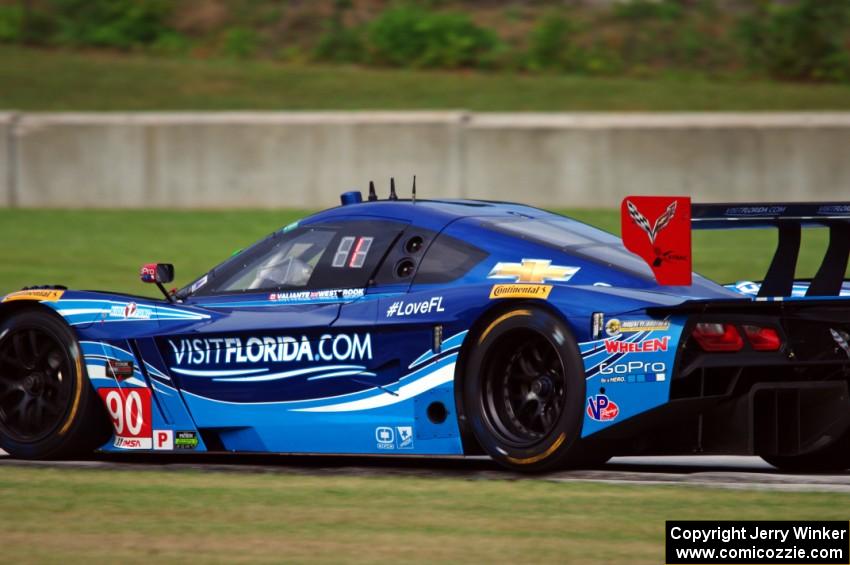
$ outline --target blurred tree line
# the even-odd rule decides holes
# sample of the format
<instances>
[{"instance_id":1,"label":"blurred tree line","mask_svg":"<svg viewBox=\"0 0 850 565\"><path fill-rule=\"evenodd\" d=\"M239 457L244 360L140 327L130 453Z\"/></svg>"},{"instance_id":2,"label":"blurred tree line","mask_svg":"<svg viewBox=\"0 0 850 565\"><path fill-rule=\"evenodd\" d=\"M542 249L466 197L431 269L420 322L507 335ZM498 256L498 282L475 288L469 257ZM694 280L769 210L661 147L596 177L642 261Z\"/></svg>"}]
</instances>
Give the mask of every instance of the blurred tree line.
<instances>
[{"instance_id":1,"label":"blurred tree line","mask_svg":"<svg viewBox=\"0 0 850 565\"><path fill-rule=\"evenodd\" d=\"M789 80L850 81L850 0L742 0L498 1L427 0L423 1L335 0L0 0L0 42L57 48L102 48L176 56L250 58L259 57L306 63L310 61L415 68L492 69L613 75L639 75L670 71L717 73L754 72Z\"/></svg>"}]
</instances>

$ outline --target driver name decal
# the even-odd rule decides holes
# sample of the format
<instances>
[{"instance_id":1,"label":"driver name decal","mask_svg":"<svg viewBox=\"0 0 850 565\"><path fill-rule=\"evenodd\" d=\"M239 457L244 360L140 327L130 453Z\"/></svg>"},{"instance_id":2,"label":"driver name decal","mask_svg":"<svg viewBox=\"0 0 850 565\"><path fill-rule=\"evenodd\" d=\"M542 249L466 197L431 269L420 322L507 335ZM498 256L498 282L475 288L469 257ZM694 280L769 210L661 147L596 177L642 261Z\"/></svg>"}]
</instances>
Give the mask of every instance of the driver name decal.
<instances>
[{"instance_id":1,"label":"driver name decal","mask_svg":"<svg viewBox=\"0 0 850 565\"><path fill-rule=\"evenodd\" d=\"M351 300L361 298L365 295L365 290L361 288L347 288L343 289L313 290L278 292L270 293L269 300L275 302L300 302L323 301Z\"/></svg>"}]
</instances>

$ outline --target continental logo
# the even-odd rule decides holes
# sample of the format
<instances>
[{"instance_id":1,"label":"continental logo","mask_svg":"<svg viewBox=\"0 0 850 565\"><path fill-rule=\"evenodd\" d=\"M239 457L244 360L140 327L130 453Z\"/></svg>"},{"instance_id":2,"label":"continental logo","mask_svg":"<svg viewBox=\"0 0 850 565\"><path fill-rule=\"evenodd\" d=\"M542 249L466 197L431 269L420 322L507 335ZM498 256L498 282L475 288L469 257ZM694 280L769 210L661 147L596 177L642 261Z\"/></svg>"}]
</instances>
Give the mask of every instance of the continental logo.
<instances>
[{"instance_id":1,"label":"continental logo","mask_svg":"<svg viewBox=\"0 0 850 565\"><path fill-rule=\"evenodd\" d=\"M25 290L12 293L7 295L3 298L2 302L7 302L21 300L48 301L53 302L58 301L63 295L65 290L37 289L32 290Z\"/></svg>"},{"instance_id":2,"label":"continental logo","mask_svg":"<svg viewBox=\"0 0 850 565\"><path fill-rule=\"evenodd\" d=\"M552 289L552 285L533 284L500 284L492 287L489 297L490 299L513 298L521 298L548 299L550 293Z\"/></svg>"}]
</instances>

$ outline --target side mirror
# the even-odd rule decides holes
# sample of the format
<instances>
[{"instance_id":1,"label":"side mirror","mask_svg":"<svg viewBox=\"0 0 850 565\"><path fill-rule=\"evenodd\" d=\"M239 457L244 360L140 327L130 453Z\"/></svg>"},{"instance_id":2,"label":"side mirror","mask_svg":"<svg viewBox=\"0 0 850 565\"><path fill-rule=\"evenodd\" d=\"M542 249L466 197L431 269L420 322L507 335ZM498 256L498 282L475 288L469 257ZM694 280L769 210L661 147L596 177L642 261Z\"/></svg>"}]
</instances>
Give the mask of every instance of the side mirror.
<instances>
[{"instance_id":1,"label":"side mirror","mask_svg":"<svg viewBox=\"0 0 850 565\"><path fill-rule=\"evenodd\" d=\"M167 284L174 280L174 268L173 264L159 263L150 263L142 266L140 270L140 278L142 282L147 283Z\"/></svg>"}]
</instances>

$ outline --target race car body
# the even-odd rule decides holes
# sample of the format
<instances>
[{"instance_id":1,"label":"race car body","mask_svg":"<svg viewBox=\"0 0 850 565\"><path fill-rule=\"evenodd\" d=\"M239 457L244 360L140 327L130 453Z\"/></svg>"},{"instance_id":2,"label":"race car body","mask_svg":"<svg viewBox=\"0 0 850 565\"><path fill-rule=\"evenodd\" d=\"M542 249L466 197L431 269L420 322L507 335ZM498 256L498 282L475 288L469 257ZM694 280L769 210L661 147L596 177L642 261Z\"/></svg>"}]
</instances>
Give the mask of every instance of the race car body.
<instances>
[{"instance_id":1,"label":"race car body","mask_svg":"<svg viewBox=\"0 0 850 565\"><path fill-rule=\"evenodd\" d=\"M522 205L474 201L367 201L348 193L342 205L283 228L160 300L118 294L38 287L8 294L0 305L0 447L19 457L64 457L91 450L464 456L485 453L511 468L533 470L595 462L620 453L755 453L784 468L850 467L850 287L845 280L850 207L835 203L799 213L793 205L774 205L729 216L730 208L692 205L687 199L625 199L624 240L568 218ZM690 229L733 225L745 227L779 226L781 243L765 281L720 285L690 272ZM811 282L793 279L801 225L828 225L833 236L823 268ZM174 274L170 265L145 265L142 279L163 286Z\"/></svg>"}]
</instances>

